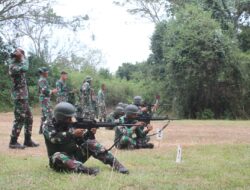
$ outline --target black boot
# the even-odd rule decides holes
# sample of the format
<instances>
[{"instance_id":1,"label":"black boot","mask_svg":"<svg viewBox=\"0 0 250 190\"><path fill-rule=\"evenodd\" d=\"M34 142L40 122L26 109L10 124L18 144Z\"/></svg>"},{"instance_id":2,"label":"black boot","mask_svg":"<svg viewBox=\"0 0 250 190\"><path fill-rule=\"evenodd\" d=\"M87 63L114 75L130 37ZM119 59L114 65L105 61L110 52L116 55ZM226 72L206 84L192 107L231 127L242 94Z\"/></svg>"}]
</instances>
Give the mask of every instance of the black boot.
<instances>
[{"instance_id":1,"label":"black boot","mask_svg":"<svg viewBox=\"0 0 250 190\"><path fill-rule=\"evenodd\" d=\"M120 173L125 174L129 174L129 170L124 167L117 159L114 159L113 164L110 166L112 167L117 171Z\"/></svg>"},{"instance_id":2,"label":"black boot","mask_svg":"<svg viewBox=\"0 0 250 190\"><path fill-rule=\"evenodd\" d=\"M143 144L139 147L142 148L148 149L146 148L150 149L153 149L154 148L154 144L150 143L145 143L147 144Z\"/></svg>"},{"instance_id":3,"label":"black boot","mask_svg":"<svg viewBox=\"0 0 250 190\"><path fill-rule=\"evenodd\" d=\"M24 145L28 147L37 147L40 145L36 143L31 139L31 135L27 135L26 133L25 138Z\"/></svg>"},{"instance_id":4,"label":"black boot","mask_svg":"<svg viewBox=\"0 0 250 190\"><path fill-rule=\"evenodd\" d=\"M99 173L99 169L95 168L89 168L84 166L80 166L78 167L76 172L78 173L82 173L90 175L95 175L95 176Z\"/></svg>"},{"instance_id":5,"label":"black boot","mask_svg":"<svg viewBox=\"0 0 250 190\"><path fill-rule=\"evenodd\" d=\"M9 148L14 149L24 149L25 147L25 146L20 144L20 143L17 142L17 138L15 137L11 137L10 143L9 144Z\"/></svg>"}]
</instances>

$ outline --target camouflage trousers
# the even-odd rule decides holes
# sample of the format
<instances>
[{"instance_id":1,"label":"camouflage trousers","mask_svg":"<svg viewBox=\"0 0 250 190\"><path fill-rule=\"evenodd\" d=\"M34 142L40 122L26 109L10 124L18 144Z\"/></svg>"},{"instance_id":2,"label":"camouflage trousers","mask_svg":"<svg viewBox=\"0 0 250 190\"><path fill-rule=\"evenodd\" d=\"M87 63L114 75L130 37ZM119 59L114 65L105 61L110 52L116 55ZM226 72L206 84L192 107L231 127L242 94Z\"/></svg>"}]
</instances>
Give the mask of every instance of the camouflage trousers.
<instances>
[{"instance_id":1,"label":"camouflage trousers","mask_svg":"<svg viewBox=\"0 0 250 190\"><path fill-rule=\"evenodd\" d=\"M106 105L104 103L100 103L98 106L98 118L100 119L104 119L105 122L107 114L106 109Z\"/></svg>"},{"instance_id":2,"label":"camouflage trousers","mask_svg":"<svg viewBox=\"0 0 250 190\"><path fill-rule=\"evenodd\" d=\"M149 137L140 138L136 137L135 138L123 135L119 142L116 146L118 149L139 148L148 143L150 139Z\"/></svg>"},{"instance_id":3,"label":"camouflage trousers","mask_svg":"<svg viewBox=\"0 0 250 190\"><path fill-rule=\"evenodd\" d=\"M32 115L28 100L29 99L16 99L14 102L14 115L15 117L14 124L13 124L11 136L14 137L18 138L18 137L20 134L22 128L24 125L24 130L25 135L31 135L32 131L33 118Z\"/></svg>"},{"instance_id":4,"label":"camouflage trousers","mask_svg":"<svg viewBox=\"0 0 250 190\"><path fill-rule=\"evenodd\" d=\"M109 152L98 142L94 139L95 140L88 140L84 143L82 144L80 148L71 155L68 154L63 152L57 152L52 155L50 159L50 167L56 170L57 171L62 171L77 172L79 167L83 166L84 161L85 162L92 156L105 164L109 164L109 165L113 166L113 164L117 162L113 155Z\"/></svg>"},{"instance_id":5,"label":"camouflage trousers","mask_svg":"<svg viewBox=\"0 0 250 190\"><path fill-rule=\"evenodd\" d=\"M50 103L50 98L41 98L40 96L40 98L39 102L40 100L41 112L42 112L41 121L40 130L42 130L43 122L47 120L48 118L48 120L52 120L52 109Z\"/></svg>"}]
</instances>

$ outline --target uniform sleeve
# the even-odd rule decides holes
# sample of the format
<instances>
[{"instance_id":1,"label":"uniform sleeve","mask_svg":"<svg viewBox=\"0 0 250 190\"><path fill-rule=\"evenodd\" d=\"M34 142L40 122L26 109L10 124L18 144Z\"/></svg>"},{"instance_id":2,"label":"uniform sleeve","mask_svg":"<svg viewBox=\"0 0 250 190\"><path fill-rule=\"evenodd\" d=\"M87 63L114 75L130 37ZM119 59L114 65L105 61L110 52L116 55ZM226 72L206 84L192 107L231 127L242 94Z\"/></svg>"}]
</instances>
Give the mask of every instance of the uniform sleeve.
<instances>
[{"instance_id":1,"label":"uniform sleeve","mask_svg":"<svg viewBox=\"0 0 250 190\"><path fill-rule=\"evenodd\" d=\"M51 126L45 126L44 129L43 133L45 138L46 139L52 143L55 144L65 144L71 141L72 141L73 137L73 131L70 130L65 132L57 132L55 129L55 127L50 125Z\"/></svg>"},{"instance_id":2,"label":"uniform sleeve","mask_svg":"<svg viewBox=\"0 0 250 190\"><path fill-rule=\"evenodd\" d=\"M50 95L51 94L51 90L50 90L46 81L44 80L40 80L38 83L40 90L41 88L41 93L45 95L46 96Z\"/></svg>"},{"instance_id":3,"label":"uniform sleeve","mask_svg":"<svg viewBox=\"0 0 250 190\"><path fill-rule=\"evenodd\" d=\"M144 137L149 133L147 132L146 132L142 129L144 129L144 126L136 128L135 132L138 137Z\"/></svg>"},{"instance_id":4,"label":"uniform sleeve","mask_svg":"<svg viewBox=\"0 0 250 190\"><path fill-rule=\"evenodd\" d=\"M29 64L28 60L24 60L23 63L18 65L19 64L11 65L10 66L9 70L10 68L10 73L13 74L17 74L21 72L27 72L29 68Z\"/></svg>"},{"instance_id":5,"label":"uniform sleeve","mask_svg":"<svg viewBox=\"0 0 250 190\"><path fill-rule=\"evenodd\" d=\"M124 135L128 136L132 136L133 132L133 130L132 129L125 126L117 126L116 130L118 130L118 132L123 134Z\"/></svg>"}]
</instances>

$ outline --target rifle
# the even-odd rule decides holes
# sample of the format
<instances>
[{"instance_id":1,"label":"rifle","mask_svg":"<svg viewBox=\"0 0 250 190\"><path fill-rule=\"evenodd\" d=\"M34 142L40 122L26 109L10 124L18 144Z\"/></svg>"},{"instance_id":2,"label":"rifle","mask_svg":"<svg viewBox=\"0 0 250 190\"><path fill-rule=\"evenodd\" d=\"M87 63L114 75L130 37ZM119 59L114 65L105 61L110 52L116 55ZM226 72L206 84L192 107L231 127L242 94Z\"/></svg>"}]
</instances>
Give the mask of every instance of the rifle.
<instances>
[{"instance_id":1,"label":"rifle","mask_svg":"<svg viewBox=\"0 0 250 190\"><path fill-rule=\"evenodd\" d=\"M147 124L150 124L151 121L156 121L171 120L179 120L177 119L170 118L167 116L153 116L152 114L146 113L141 113L143 114L139 114L136 119L139 121L141 121Z\"/></svg>"},{"instance_id":2,"label":"rifle","mask_svg":"<svg viewBox=\"0 0 250 190\"><path fill-rule=\"evenodd\" d=\"M72 125L73 128L78 129L84 129L89 130L85 133L84 138L85 139L95 139L94 135L91 131L92 128L104 128L108 127L109 128L113 128L117 126L125 126L129 127L136 126L135 124L124 124L117 122L113 123L105 122L98 122L95 120L91 120L87 119L77 118L77 122L74 122Z\"/></svg>"}]
</instances>

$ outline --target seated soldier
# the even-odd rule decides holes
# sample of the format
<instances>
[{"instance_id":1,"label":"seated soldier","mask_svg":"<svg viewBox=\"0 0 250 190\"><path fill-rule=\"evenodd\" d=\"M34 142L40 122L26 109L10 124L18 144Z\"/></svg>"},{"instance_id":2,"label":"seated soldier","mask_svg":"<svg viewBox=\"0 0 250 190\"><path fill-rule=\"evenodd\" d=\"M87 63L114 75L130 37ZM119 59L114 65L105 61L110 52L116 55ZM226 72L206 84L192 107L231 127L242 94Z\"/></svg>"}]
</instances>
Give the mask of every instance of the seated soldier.
<instances>
[{"instance_id":1,"label":"seated soldier","mask_svg":"<svg viewBox=\"0 0 250 190\"><path fill-rule=\"evenodd\" d=\"M117 106L114 111L110 113L107 117L106 122L111 123L119 122L119 118L123 116L124 114L124 108ZM106 127L106 129L108 129L112 130L113 128Z\"/></svg>"},{"instance_id":2,"label":"seated soldier","mask_svg":"<svg viewBox=\"0 0 250 190\"><path fill-rule=\"evenodd\" d=\"M75 107L71 104L64 102L60 102L62 103L57 104L54 110L54 117L52 121L46 121L44 124L44 136L48 154L50 167L57 171L64 171L81 173L85 173L91 175L95 175L99 172L98 169L83 167L83 163L87 161L90 156L92 156L97 159L104 163L109 165L117 171L124 174L128 174L129 172L118 160L99 143L96 141L94 136L96 132L96 129L91 129L93 130L87 132L91 132L94 138L88 139L83 138L85 130L83 129L74 129L72 126L72 117L75 116Z\"/></svg>"},{"instance_id":3,"label":"seated soldier","mask_svg":"<svg viewBox=\"0 0 250 190\"><path fill-rule=\"evenodd\" d=\"M150 139L147 136L148 132L152 130L153 127L149 124L147 125L143 122L138 122L136 119L139 112L139 110L137 106L133 105L128 105L125 109L125 116L124 116L120 118L120 123L127 124L133 124L135 125L131 127L121 126L117 126L115 129L115 143L120 137L120 141L115 146L119 149L126 149L145 148L152 148L155 146L151 143L148 143ZM132 136L135 135L135 137Z\"/></svg>"}]
</instances>

